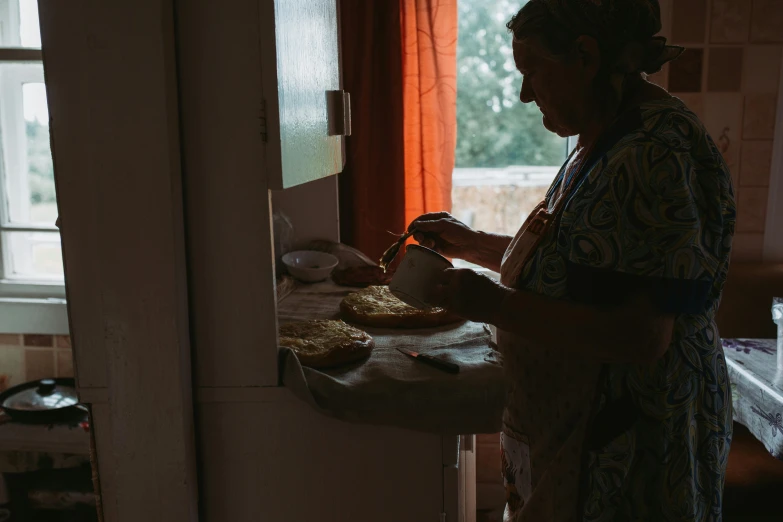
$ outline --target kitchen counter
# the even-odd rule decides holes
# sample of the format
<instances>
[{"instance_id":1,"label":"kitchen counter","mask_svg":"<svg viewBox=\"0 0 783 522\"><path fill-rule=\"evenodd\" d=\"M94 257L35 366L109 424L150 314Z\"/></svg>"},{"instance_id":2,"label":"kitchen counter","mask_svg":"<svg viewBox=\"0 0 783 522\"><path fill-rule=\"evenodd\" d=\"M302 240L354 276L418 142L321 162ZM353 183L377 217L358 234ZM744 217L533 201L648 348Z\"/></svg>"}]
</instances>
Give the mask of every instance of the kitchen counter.
<instances>
[{"instance_id":1,"label":"kitchen counter","mask_svg":"<svg viewBox=\"0 0 783 522\"><path fill-rule=\"evenodd\" d=\"M90 445L90 436L87 428L77 425L65 425L25 424L12 421L0 412L0 473L18 473L45 469L72 468L89 463Z\"/></svg>"},{"instance_id":2,"label":"kitchen counter","mask_svg":"<svg viewBox=\"0 0 783 522\"><path fill-rule=\"evenodd\" d=\"M46 424L28 424L12 421L4 414L0 412L0 452L9 451L30 451L55 452L90 456L90 438L88 425Z\"/></svg>"},{"instance_id":3,"label":"kitchen counter","mask_svg":"<svg viewBox=\"0 0 783 522\"><path fill-rule=\"evenodd\" d=\"M489 326L480 323L463 322L433 329L397 330L360 327L373 336L376 345L370 358L359 363L335 369L317 370L301 366L291 350L281 350L282 383L298 397L323 414L346 421L367 424L386 425L439 434L455 434L494 433L499 430L505 396L500 355L493 348ZM343 297L356 290L326 282L300 287L278 305L278 319L280 323L312 319L339 319L339 304ZM460 374L452 375L413 360L397 351L396 347L437 355L460 366Z\"/></svg>"}]
</instances>

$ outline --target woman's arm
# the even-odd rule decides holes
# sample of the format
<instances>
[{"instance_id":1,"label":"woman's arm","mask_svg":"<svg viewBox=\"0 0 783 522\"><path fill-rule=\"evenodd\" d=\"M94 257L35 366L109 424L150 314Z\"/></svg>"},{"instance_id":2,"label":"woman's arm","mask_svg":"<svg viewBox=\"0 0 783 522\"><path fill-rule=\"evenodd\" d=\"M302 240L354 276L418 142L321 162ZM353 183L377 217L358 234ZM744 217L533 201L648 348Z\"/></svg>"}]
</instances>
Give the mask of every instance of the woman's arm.
<instances>
[{"instance_id":1,"label":"woman's arm","mask_svg":"<svg viewBox=\"0 0 783 522\"><path fill-rule=\"evenodd\" d=\"M513 238L509 236L489 233L478 231L475 240L475 247L471 249L466 249L464 259L469 262L476 264L493 271L500 272L500 268L503 256Z\"/></svg>"},{"instance_id":2,"label":"woman's arm","mask_svg":"<svg viewBox=\"0 0 783 522\"><path fill-rule=\"evenodd\" d=\"M513 332L537 344L561 347L567 352L582 356L586 354L602 362L615 363L649 363L663 356L671 342L675 315L660 312L648 296L640 293L622 305L607 309L563 300L558 300L523 291L509 290L491 323L503 330Z\"/></svg>"},{"instance_id":3,"label":"woman's arm","mask_svg":"<svg viewBox=\"0 0 783 522\"><path fill-rule=\"evenodd\" d=\"M503 255L512 239L508 236L486 233L474 230L445 212L440 212L422 215L409 225L408 230L415 231L413 238L423 246L433 249L447 257L463 259L491 270L499 272Z\"/></svg>"},{"instance_id":4,"label":"woman's arm","mask_svg":"<svg viewBox=\"0 0 783 522\"><path fill-rule=\"evenodd\" d=\"M575 355L597 359L603 362L630 363L649 363L663 356L671 342L675 315L661 312L647 295L637 294L622 305L609 308L597 307L564 300L554 299L537 294L507 288L471 270L453 269L444 272L444 277L437 291L439 305L467 319L493 324L502 330L511 332L542 346L554 346Z\"/></svg>"}]
</instances>

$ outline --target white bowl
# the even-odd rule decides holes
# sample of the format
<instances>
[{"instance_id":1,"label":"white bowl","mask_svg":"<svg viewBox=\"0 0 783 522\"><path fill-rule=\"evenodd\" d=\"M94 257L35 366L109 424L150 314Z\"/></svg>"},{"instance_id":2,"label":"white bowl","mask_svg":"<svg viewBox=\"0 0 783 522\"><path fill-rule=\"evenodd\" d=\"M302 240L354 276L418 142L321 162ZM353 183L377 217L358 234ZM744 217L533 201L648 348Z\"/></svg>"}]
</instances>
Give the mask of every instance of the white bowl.
<instances>
[{"instance_id":1,"label":"white bowl","mask_svg":"<svg viewBox=\"0 0 783 522\"><path fill-rule=\"evenodd\" d=\"M338 263L338 259L334 256L327 253L316 251L296 251L285 254L282 258L284 264L291 275L302 282L313 283L323 281L328 278L331 273Z\"/></svg>"},{"instance_id":2,"label":"white bowl","mask_svg":"<svg viewBox=\"0 0 783 522\"><path fill-rule=\"evenodd\" d=\"M396 271L389 286L391 293L404 302L416 308L422 309L431 308L432 297L430 293L434 286L433 282L439 278L444 270L454 267L445 257L430 249L417 245L411 245L407 247L405 256Z\"/></svg>"}]
</instances>

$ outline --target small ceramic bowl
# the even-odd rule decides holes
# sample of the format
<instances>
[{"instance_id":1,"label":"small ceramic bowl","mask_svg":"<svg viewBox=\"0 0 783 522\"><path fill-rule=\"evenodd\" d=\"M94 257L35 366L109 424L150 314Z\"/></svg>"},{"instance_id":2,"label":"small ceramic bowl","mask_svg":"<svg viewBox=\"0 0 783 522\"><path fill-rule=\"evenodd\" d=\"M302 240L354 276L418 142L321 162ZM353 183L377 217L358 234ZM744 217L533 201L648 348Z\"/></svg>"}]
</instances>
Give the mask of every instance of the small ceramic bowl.
<instances>
[{"instance_id":1,"label":"small ceramic bowl","mask_svg":"<svg viewBox=\"0 0 783 522\"><path fill-rule=\"evenodd\" d=\"M295 278L306 283L313 283L326 280L338 263L338 259L334 256L327 253L316 251L295 251L286 254L281 258L288 271Z\"/></svg>"},{"instance_id":2,"label":"small ceramic bowl","mask_svg":"<svg viewBox=\"0 0 783 522\"><path fill-rule=\"evenodd\" d=\"M453 268L452 263L433 250L417 245L409 245L406 250L406 254L399 266L389 286L391 293L405 303L420 309L431 308L432 297L428 295L433 287L433 281L440 277L441 273L448 268Z\"/></svg>"}]
</instances>

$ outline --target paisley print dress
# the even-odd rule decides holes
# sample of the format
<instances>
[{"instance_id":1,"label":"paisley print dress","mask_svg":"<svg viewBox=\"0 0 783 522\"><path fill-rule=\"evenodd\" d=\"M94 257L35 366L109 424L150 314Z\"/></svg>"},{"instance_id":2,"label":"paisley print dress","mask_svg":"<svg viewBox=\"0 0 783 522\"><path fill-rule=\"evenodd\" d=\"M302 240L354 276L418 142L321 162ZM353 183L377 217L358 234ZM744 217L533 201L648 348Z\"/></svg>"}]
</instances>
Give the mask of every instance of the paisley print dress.
<instances>
[{"instance_id":1,"label":"paisley print dress","mask_svg":"<svg viewBox=\"0 0 783 522\"><path fill-rule=\"evenodd\" d=\"M613 127L585 165L561 215L517 274L505 268L514 264L514 241L504 259L502 282L515 288L601 307L620 306L633 295L645 292L662 311L676 315L672 344L661 360L645 365L600 364L588 356L576 358L555 346L534 346L522 336L498 330L498 344L504 355L508 399L504 414L502 457L508 501L505 518L510 521L721 521L724 475L732 433L731 397L724 356L714 318L727 272L735 219L734 197L729 169L698 118L674 97L644 104Z\"/></svg>"}]
</instances>

